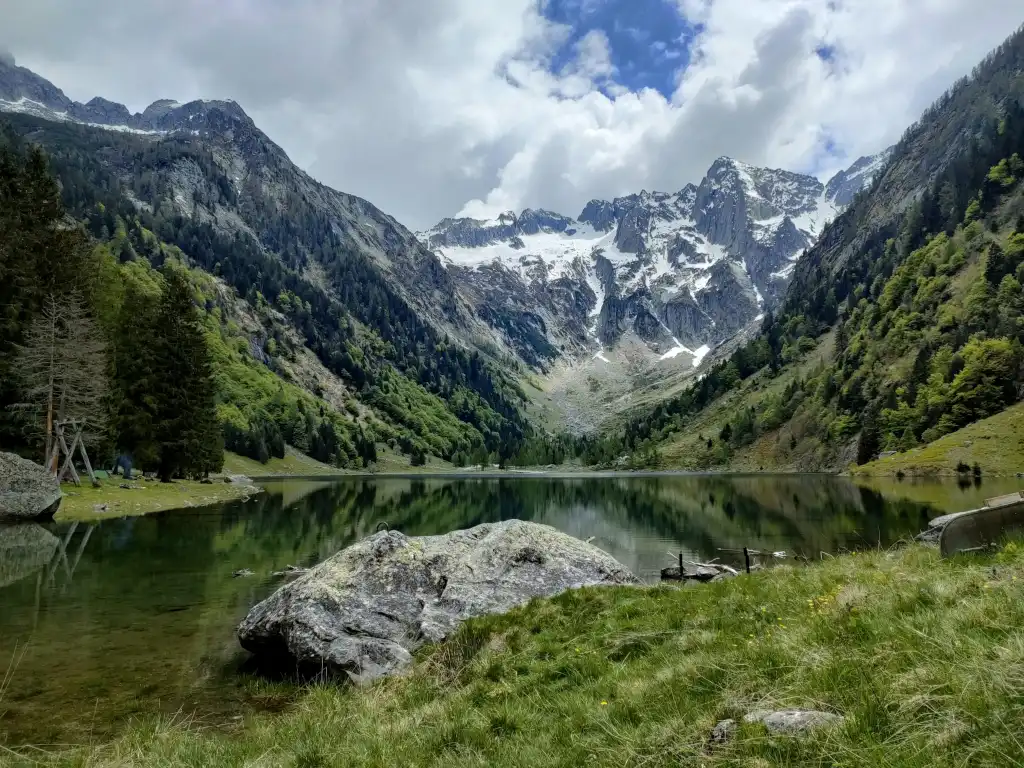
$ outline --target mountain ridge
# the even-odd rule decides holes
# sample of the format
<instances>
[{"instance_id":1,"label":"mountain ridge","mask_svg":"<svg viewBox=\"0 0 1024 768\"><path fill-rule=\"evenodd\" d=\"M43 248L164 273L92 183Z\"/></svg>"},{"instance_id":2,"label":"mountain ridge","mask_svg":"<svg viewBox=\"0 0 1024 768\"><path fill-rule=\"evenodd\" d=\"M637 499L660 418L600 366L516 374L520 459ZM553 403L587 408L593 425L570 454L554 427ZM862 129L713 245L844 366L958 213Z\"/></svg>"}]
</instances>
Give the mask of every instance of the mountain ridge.
<instances>
[{"instance_id":1,"label":"mountain ridge","mask_svg":"<svg viewBox=\"0 0 1024 768\"><path fill-rule=\"evenodd\" d=\"M66 208L101 243L110 244L122 263L145 259L158 268L172 251L192 266L220 278L253 308L269 305L284 315L310 353L374 414L374 437L412 456L426 453L461 462L478 454L510 455L529 428L522 413L523 396L513 378L500 369L501 354L488 327L472 311L439 261L404 226L369 202L321 184L291 162L284 150L267 137L237 103L228 101L156 102L134 117L122 106L98 97L84 105L70 100L55 85L8 59L0 61L0 111L7 112L5 134L43 147L60 181ZM261 353L248 355L274 370L288 370Z\"/></svg>"},{"instance_id":2,"label":"mountain ridge","mask_svg":"<svg viewBox=\"0 0 1024 768\"><path fill-rule=\"evenodd\" d=\"M416 236L436 253L474 300L479 311L529 365L547 367L561 357L605 361L606 351L628 333L638 335L650 348L652 360L668 360L686 352L697 364L705 356L695 351L727 341L778 303L798 255L817 240L826 223L842 210L835 201L850 200L883 168L891 150L863 157L825 183L813 177L779 169L758 168L726 157L716 159L699 185L688 183L675 193L643 191L609 200L591 199L576 218L543 209L504 212L490 219L448 218Z\"/></svg>"}]
</instances>

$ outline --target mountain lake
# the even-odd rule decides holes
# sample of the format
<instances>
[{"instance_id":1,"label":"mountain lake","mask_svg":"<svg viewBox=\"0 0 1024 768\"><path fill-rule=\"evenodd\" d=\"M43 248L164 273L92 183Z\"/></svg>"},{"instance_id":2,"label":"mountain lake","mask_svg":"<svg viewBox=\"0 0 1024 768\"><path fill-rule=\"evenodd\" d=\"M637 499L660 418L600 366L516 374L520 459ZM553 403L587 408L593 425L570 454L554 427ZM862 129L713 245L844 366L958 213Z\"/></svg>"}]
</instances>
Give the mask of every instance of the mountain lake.
<instances>
[{"instance_id":1,"label":"mountain lake","mask_svg":"<svg viewBox=\"0 0 1024 768\"><path fill-rule=\"evenodd\" d=\"M309 567L375 531L381 522L408 535L430 535L513 518L545 523L606 550L647 582L658 582L660 569L684 559L705 562L714 558L743 568L742 547L816 559L840 552L890 545L913 536L938 514L981 506L985 498L1024 489L1024 480L985 480L981 483L876 481L868 486L824 475L662 475L654 476L506 477L501 478L389 477L266 481L266 492L246 501L107 521L0 527L0 747L84 744L112 737L132 718L186 718L195 725L232 730L250 712L284 710L301 695L301 685L269 681L251 673L234 629L250 608L284 582L273 574L292 566Z\"/></svg>"}]
</instances>

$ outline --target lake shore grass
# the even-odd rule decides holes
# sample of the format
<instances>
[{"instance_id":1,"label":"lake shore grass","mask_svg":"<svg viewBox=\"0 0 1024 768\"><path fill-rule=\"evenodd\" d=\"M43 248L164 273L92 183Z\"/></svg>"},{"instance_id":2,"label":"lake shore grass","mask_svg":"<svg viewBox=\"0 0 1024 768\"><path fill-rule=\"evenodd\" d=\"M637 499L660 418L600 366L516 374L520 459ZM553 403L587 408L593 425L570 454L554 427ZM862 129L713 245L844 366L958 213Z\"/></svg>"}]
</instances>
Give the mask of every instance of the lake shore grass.
<instances>
[{"instance_id":1,"label":"lake shore grass","mask_svg":"<svg viewBox=\"0 0 1024 768\"><path fill-rule=\"evenodd\" d=\"M1024 547L1012 543L997 554L941 560L936 551L917 544L898 550L853 553L809 565L791 565L702 587L590 588L531 603L508 614L468 622L453 639L419 653L411 673L359 689L328 684L309 687L279 714L252 714L233 724L146 720L134 723L112 743L14 754L0 750L0 764L109 767L117 766L456 766L633 766L647 768L674 766L998 766L1024 766ZM729 743L710 749L707 736L717 722L755 709L812 708L842 715L842 724L803 738L771 736L759 725L742 725Z\"/></svg>"},{"instance_id":2,"label":"lake shore grass","mask_svg":"<svg viewBox=\"0 0 1024 768\"><path fill-rule=\"evenodd\" d=\"M206 506L251 496L261 491L251 485L218 481L207 485L197 481L177 480L171 483L143 480L140 476L130 481L115 477L99 480L99 487L92 487L86 478L79 487L68 483L62 486L63 496L60 507L55 516L56 521L95 521L112 518L150 514L163 511Z\"/></svg>"}]
</instances>

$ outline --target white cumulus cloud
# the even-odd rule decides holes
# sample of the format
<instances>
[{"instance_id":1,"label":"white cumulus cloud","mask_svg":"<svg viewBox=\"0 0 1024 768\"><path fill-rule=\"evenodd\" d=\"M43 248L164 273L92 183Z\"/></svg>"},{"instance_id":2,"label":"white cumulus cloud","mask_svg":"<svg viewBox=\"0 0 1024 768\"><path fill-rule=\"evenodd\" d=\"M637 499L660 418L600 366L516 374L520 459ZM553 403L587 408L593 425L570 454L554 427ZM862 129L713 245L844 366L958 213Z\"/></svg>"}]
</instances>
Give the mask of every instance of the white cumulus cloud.
<instances>
[{"instance_id":1,"label":"white cumulus cloud","mask_svg":"<svg viewBox=\"0 0 1024 768\"><path fill-rule=\"evenodd\" d=\"M0 0L0 46L81 101L99 94L140 110L156 98L234 98L302 167L332 186L367 198L411 227L420 229L457 212L482 216L497 210L545 207L576 216L587 200L647 189L673 190L700 178L715 157L726 154L757 164L825 173L842 164L823 153L829 140L852 159L891 144L930 102L1024 21L1020 0L674 0L683 16L703 25L672 95L616 86L615 57L606 34L594 30L580 39L568 64L554 69L552 59L571 31L544 18L539 0L291 0L225 0L215 3L199 0ZM580 11L590 16L601 0L585 0ZM826 62L814 52L823 46L833 53Z\"/></svg>"}]
</instances>

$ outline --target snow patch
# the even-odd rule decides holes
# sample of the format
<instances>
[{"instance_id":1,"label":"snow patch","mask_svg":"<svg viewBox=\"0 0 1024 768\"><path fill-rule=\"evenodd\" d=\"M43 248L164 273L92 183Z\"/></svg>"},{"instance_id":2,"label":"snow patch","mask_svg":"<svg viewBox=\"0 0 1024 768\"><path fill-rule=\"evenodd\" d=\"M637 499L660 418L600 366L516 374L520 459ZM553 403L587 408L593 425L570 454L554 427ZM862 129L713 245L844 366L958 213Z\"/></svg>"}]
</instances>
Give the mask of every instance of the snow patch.
<instances>
[{"instance_id":1,"label":"snow patch","mask_svg":"<svg viewBox=\"0 0 1024 768\"><path fill-rule=\"evenodd\" d=\"M659 361L663 361L673 359L683 353L693 356L695 352L680 344L672 349L660 356Z\"/></svg>"},{"instance_id":2,"label":"snow patch","mask_svg":"<svg viewBox=\"0 0 1024 768\"><path fill-rule=\"evenodd\" d=\"M711 349L707 344L703 345L693 352L693 359L692 364L693 368L698 368L706 356L710 353Z\"/></svg>"},{"instance_id":3,"label":"snow patch","mask_svg":"<svg viewBox=\"0 0 1024 768\"><path fill-rule=\"evenodd\" d=\"M146 130L124 125L114 125L94 123L79 120L70 116L65 112L59 112L41 103L24 97L14 101L0 99L0 111L29 115L59 122L69 122L94 128L116 132L143 135L163 135L167 133L163 131Z\"/></svg>"}]
</instances>

